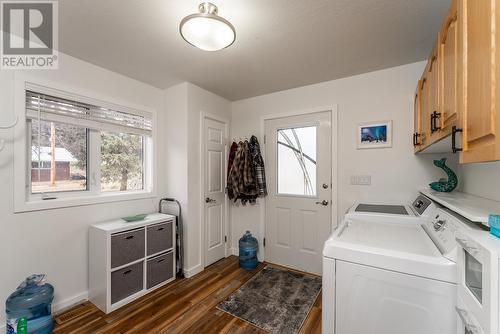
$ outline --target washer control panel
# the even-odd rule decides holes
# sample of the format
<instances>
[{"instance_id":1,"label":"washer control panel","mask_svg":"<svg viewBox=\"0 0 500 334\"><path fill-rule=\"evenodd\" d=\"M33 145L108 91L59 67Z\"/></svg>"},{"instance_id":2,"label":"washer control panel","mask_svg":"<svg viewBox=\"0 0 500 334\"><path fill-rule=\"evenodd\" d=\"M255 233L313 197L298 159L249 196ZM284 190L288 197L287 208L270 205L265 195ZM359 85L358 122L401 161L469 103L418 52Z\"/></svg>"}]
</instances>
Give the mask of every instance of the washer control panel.
<instances>
[{"instance_id":1,"label":"washer control panel","mask_svg":"<svg viewBox=\"0 0 500 334\"><path fill-rule=\"evenodd\" d=\"M422 195L420 195L413 201L412 206L412 207L421 217L426 210L432 203L432 201L426 197Z\"/></svg>"}]
</instances>

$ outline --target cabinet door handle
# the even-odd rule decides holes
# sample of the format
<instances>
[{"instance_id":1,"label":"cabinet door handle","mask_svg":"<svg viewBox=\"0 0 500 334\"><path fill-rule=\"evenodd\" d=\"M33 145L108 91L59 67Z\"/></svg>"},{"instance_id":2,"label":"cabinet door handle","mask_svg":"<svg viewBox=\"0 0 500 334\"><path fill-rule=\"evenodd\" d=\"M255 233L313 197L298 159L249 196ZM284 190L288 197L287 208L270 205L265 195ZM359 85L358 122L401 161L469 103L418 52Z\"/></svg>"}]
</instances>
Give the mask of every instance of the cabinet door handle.
<instances>
[{"instance_id":1,"label":"cabinet door handle","mask_svg":"<svg viewBox=\"0 0 500 334\"><path fill-rule=\"evenodd\" d=\"M437 131L441 129L441 126L438 126L437 120L438 121L441 117L441 113L438 113L437 111L433 112L435 113L435 131Z\"/></svg>"},{"instance_id":2,"label":"cabinet door handle","mask_svg":"<svg viewBox=\"0 0 500 334\"><path fill-rule=\"evenodd\" d=\"M441 127L437 125L437 120L440 118L441 114L436 111L434 111L431 116L431 131L432 133L437 131L441 129Z\"/></svg>"},{"instance_id":3,"label":"cabinet door handle","mask_svg":"<svg viewBox=\"0 0 500 334\"><path fill-rule=\"evenodd\" d=\"M123 275L126 275L132 272L132 270L128 270L124 272L123 271Z\"/></svg>"},{"instance_id":4,"label":"cabinet door handle","mask_svg":"<svg viewBox=\"0 0 500 334\"><path fill-rule=\"evenodd\" d=\"M463 148L457 148L456 145L456 133L461 132L459 133L463 132L463 129L458 128L455 126L453 126L452 129L452 152L455 153L462 151L463 151Z\"/></svg>"},{"instance_id":5,"label":"cabinet door handle","mask_svg":"<svg viewBox=\"0 0 500 334\"><path fill-rule=\"evenodd\" d=\"M129 240L135 238L133 237L135 236L131 235L124 238L127 240Z\"/></svg>"},{"instance_id":6,"label":"cabinet door handle","mask_svg":"<svg viewBox=\"0 0 500 334\"><path fill-rule=\"evenodd\" d=\"M157 261L157 263L161 263L161 262L165 261L165 259L161 259Z\"/></svg>"},{"instance_id":7,"label":"cabinet door handle","mask_svg":"<svg viewBox=\"0 0 500 334\"><path fill-rule=\"evenodd\" d=\"M421 143L419 141L420 136L421 138L421 134L419 133L414 133L413 136L413 146L415 147L421 145Z\"/></svg>"},{"instance_id":8,"label":"cabinet door handle","mask_svg":"<svg viewBox=\"0 0 500 334\"><path fill-rule=\"evenodd\" d=\"M165 229L162 227L161 227L157 229L157 231L161 231Z\"/></svg>"}]
</instances>

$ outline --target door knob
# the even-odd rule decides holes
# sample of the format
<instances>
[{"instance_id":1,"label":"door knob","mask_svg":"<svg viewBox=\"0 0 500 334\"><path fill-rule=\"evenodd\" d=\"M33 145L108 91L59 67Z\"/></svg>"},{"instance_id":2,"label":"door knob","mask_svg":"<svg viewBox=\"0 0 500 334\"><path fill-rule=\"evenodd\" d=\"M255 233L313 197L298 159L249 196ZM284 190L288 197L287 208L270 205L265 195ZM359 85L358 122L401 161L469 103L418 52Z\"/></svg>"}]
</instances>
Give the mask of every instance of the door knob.
<instances>
[{"instance_id":1,"label":"door knob","mask_svg":"<svg viewBox=\"0 0 500 334\"><path fill-rule=\"evenodd\" d=\"M315 202L315 204L320 204L324 206L326 206L330 203L328 201L325 200L321 201Z\"/></svg>"},{"instance_id":2,"label":"door knob","mask_svg":"<svg viewBox=\"0 0 500 334\"><path fill-rule=\"evenodd\" d=\"M206 197L205 200L206 203L213 203L217 201L208 197Z\"/></svg>"}]
</instances>

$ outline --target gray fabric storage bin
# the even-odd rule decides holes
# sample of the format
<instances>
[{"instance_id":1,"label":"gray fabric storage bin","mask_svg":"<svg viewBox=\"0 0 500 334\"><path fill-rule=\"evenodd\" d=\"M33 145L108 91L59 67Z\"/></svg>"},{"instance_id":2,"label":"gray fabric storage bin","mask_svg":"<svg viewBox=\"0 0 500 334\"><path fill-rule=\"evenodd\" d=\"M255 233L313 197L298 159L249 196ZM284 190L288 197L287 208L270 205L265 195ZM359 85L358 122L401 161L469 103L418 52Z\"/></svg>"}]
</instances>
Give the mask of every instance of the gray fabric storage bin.
<instances>
[{"instance_id":1,"label":"gray fabric storage bin","mask_svg":"<svg viewBox=\"0 0 500 334\"><path fill-rule=\"evenodd\" d=\"M111 273L111 303L113 304L130 296L137 292L143 290L143 284L144 262L142 261L137 263L119 270L115 271Z\"/></svg>"},{"instance_id":2,"label":"gray fabric storage bin","mask_svg":"<svg viewBox=\"0 0 500 334\"><path fill-rule=\"evenodd\" d=\"M163 254L155 257L147 261L147 289L155 286L170 279L174 276L173 261L173 251L168 252L170 253Z\"/></svg>"},{"instance_id":3,"label":"gray fabric storage bin","mask_svg":"<svg viewBox=\"0 0 500 334\"><path fill-rule=\"evenodd\" d=\"M143 228L112 235L111 238L111 267L115 268L140 259L144 257L145 247L145 229Z\"/></svg>"},{"instance_id":4,"label":"gray fabric storage bin","mask_svg":"<svg viewBox=\"0 0 500 334\"><path fill-rule=\"evenodd\" d=\"M165 251L173 247L173 221L162 223L150 226L147 229L147 256L152 255L160 252Z\"/></svg>"}]
</instances>

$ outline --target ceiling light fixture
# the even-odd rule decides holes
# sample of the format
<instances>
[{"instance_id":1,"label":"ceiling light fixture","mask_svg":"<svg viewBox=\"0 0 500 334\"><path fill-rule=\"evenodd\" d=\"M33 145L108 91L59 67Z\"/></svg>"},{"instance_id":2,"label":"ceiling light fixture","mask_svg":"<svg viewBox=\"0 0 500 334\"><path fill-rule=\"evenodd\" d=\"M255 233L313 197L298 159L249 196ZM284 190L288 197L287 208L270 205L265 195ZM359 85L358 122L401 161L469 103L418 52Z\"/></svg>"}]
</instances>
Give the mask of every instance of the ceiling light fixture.
<instances>
[{"instance_id":1,"label":"ceiling light fixture","mask_svg":"<svg viewBox=\"0 0 500 334\"><path fill-rule=\"evenodd\" d=\"M228 21L218 15L218 7L209 2L203 2L198 6L199 12L185 17L181 22L179 27L180 33L184 40L190 44L200 49L207 51L217 51L226 48L234 43L236 35L234 26Z\"/></svg>"}]
</instances>

